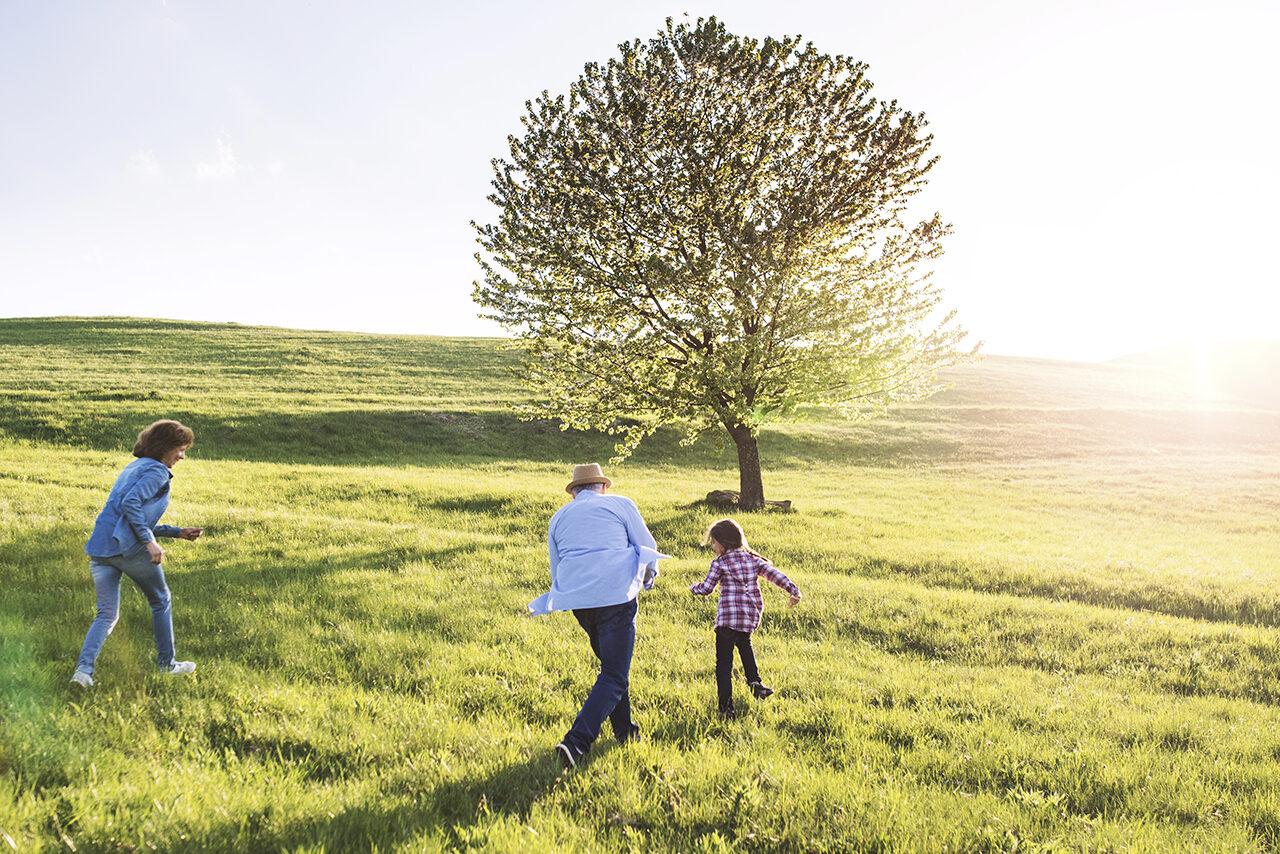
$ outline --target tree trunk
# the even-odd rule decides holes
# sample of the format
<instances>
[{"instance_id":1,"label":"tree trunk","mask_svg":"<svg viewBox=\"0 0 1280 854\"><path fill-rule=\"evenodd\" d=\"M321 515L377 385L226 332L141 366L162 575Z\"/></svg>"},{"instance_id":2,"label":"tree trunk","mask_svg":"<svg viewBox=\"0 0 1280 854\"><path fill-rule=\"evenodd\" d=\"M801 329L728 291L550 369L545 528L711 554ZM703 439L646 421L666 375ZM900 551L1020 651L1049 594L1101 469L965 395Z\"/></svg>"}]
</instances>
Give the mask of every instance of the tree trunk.
<instances>
[{"instance_id":1,"label":"tree trunk","mask_svg":"<svg viewBox=\"0 0 1280 854\"><path fill-rule=\"evenodd\" d=\"M727 428L737 447L740 475L740 486L739 507L743 510L759 510L764 508L765 503L757 438L748 427L735 425Z\"/></svg>"}]
</instances>

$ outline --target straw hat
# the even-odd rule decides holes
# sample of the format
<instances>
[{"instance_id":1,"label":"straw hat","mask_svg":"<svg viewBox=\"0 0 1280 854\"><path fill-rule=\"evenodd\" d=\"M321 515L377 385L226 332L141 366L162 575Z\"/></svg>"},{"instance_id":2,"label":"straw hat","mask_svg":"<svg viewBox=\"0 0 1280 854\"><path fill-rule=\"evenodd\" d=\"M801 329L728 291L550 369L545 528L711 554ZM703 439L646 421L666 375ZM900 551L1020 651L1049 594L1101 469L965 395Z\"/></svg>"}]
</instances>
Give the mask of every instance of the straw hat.
<instances>
[{"instance_id":1,"label":"straw hat","mask_svg":"<svg viewBox=\"0 0 1280 854\"><path fill-rule=\"evenodd\" d=\"M571 495L574 488L591 483L602 483L606 488L612 486L612 481L603 474L601 467L597 462L583 465L575 465L573 472L573 479L565 488Z\"/></svg>"}]
</instances>

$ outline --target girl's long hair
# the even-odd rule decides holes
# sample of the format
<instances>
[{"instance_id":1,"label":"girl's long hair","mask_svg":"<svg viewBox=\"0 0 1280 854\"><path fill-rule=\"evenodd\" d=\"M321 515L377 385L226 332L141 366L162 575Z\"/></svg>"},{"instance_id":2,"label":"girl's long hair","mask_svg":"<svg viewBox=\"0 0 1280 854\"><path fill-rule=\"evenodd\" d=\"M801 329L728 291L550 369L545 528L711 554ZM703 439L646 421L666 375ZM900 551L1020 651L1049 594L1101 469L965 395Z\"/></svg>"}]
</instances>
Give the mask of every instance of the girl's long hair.
<instances>
[{"instance_id":1,"label":"girl's long hair","mask_svg":"<svg viewBox=\"0 0 1280 854\"><path fill-rule=\"evenodd\" d=\"M713 539L728 551L741 548L758 557L763 557L749 547L745 534L741 526L733 518L727 518L716 521L708 527L700 543L705 547Z\"/></svg>"}]
</instances>

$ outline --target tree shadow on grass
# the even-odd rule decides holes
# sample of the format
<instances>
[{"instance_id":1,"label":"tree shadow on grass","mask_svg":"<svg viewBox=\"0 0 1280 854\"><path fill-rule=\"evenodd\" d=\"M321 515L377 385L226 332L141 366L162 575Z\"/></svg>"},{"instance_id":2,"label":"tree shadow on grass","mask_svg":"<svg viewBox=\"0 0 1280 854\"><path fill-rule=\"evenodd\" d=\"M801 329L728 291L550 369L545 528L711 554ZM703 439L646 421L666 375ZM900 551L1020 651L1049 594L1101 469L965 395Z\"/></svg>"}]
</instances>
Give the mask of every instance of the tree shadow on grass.
<instances>
[{"instance_id":1,"label":"tree shadow on grass","mask_svg":"<svg viewBox=\"0 0 1280 854\"><path fill-rule=\"evenodd\" d=\"M522 500L515 497L474 494L476 495L435 498L423 502L425 507L446 512L477 515L490 518L507 516L518 511L522 512L520 507Z\"/></svg>"},{"instance_id":2,"label":"tree shadow on grass","mask_svg":"<svg viewBox=\"0 0 1280 854\"><path fill-rule=\"evenodd\" d=\"M314 590L314 585L328 576L351 571L384 574L399 574L409 563L424 563L432 565L447 565L457 558L485 548L483 544L465 543L441 548L429 548L398 545L386 548L344 552L341 556L331 556L299 562L291 560L287 552L279 548L247 559L242 557L226 560L207 558L197 560L199 566L181 569L182 577L189 579L202 579L201 583L216 587L225 585L216 582L234 579L246 588L272 590L293 582L301 584L306 592Z\"/></svg>"},{"instance_id":3,"label":"tree shadow on grass","mask_svg":"<svg viewBox=\"0 0 1280 854\"><path fill-rule=\"evenodd\" d=\"M1280 626L1280 605L1266 595L1247 596L1235 601L1225 601L1215 590L1196 588L1174 593L1158 582L1108 587L1080 575L1055 575L1037 571L1001 571L997 568L971 566L959 561L932 560L921 562L906 562L868 556L849 574L871 578L896 579L905 578L932 587L985 594L1004 595L1055 602L1068 601L1091 606L1160 614L1217 623L1254 625L1268 627Z\"/></svg>"},{"instance_id":4,"label":"tree shadow on grass","mask_svg":"<svg viewBox=\"0 0 1280 854\"><path fill-rule=\"evenodd\" d=\"M167 408L162 403L121 401L102 411L69 408L53 402L0 411L0 434L19 440L127 454L136 433L160 416L174 418L193 428L196 436L193 458L317 465L438 465L515 460L561 464L613 457L617 438L599 431L563 430L552 420L523 421L506 410L360 409L334 411L215 413ZM884 433L868 422L858 433L832 437L767 430L760 443L765 467L792 466L823 459L850 465L907 466L956 460L962 452L961 444L923 435ZM712 434L687 447L681 444L686 432L677 426L665 426L644 441L630 459L637 464L672 464L736 469L737 459L732 444Z\"/></svg>"},{"instance_id":5,"label":"tree shadow on grass","mask_svg":"<svg viewBox=\"0 0 1280 854\"><path fill-rule=\"evenodd\" d=\"M0 411L0 434L19 440L127 454L138 431L159 417L175 418L193 429L197 440L190 455L203 459L324 465L424 465L443 461L517 459L535 461L562 461L585 453L611 457L614 439L598 432L559 429L552 421L524 422L507 412L441 411L425 409L358 409L333 411L213 413L124 401L105 411L79 411L54 403Z\"/></svg>"}]
</instances>

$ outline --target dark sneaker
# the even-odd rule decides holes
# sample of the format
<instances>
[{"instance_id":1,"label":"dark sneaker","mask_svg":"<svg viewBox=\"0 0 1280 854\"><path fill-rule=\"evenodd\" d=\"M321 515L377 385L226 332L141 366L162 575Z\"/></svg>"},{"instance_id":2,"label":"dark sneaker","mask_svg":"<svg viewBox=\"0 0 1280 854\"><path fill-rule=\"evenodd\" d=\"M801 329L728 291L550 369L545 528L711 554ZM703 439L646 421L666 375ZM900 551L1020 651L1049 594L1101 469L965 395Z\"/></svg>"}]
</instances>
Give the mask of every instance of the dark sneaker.
<instances>
[{"instance_id":1,"label":"dark sneaker","mask_svg":"<svg viewBox=\"0 0 1280 854\"><path fill-rule=\"evenodd\" d=\"M755 682L750 684L750 687L756 699L761 700L765 699L773 693L773 689L765 685L761 682Z\"/></svg>"},{"instance_id":2,"label":"dark sneaker","mask_svg":"<svg viewBox=\"0 0 1280 854\"><path fill-rule=\"evenodd\" d=\"M719 709L719 716L724 720L731 720L736 718L736 710L731 706Z\"/></svg>"},{"instance_id":3,"label":"dark sneaker","mask_svg":"<svg viewBox=\"0 0 1280 854\"><path fill-rule=\"evenodd\" d=\"M563 768L567 770L575 768L580 755L567 745L562 742L556 745L555 750L556 757Z\"/></svg>"}]
</instances>

